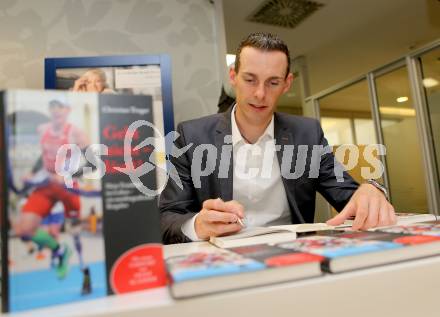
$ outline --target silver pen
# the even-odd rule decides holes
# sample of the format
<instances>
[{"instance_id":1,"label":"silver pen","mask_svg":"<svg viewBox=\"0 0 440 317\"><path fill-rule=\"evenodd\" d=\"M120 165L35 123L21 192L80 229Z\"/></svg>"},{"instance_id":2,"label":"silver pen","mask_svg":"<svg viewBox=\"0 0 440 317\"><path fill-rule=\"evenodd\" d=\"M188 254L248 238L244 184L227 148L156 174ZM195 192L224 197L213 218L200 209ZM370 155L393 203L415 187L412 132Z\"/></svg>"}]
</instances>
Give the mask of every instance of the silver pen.
<instances>
[{"instance_id":1,"label":"silver pen","mask_svg":"<svg viewBox=\"0 0 440 317\"><path fill-rule=\"evenodd\" d=\"M245 225L241 219L239 218L237 218L237 222L241 225L240 226L244 228L245 226Z\"/></svg>"}]
</instances>

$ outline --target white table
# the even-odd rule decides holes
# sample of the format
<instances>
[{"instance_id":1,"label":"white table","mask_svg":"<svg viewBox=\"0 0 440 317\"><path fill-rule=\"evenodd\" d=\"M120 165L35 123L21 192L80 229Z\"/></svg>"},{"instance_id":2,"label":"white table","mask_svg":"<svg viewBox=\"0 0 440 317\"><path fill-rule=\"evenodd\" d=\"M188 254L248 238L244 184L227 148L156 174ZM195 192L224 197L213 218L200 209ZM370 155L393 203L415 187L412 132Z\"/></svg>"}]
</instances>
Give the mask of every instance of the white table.
<instances>
[{"instance_id":1,"label":"white table","mask_svg":"<svg viewBox=\"0 0 440 317\"><path fill-rule=\"evenodd\" d=\"M319 316L354 316L358 317L387 316L435 316L440 317L440 256L439 256L345 273L331 275L300 281L229 292L183 300L175 300L170 297L167 289L163 288L123 295L41 309L30 312L8 315L12 317L70 317L79 316L96 317L100 316L125 317L165 316L170 317L202 316L206 317L259 316ZM207 242L165 246L165 256L169 256L183 254L187 252L206 250L212 248Z\"/></svg>"}]
</instances>

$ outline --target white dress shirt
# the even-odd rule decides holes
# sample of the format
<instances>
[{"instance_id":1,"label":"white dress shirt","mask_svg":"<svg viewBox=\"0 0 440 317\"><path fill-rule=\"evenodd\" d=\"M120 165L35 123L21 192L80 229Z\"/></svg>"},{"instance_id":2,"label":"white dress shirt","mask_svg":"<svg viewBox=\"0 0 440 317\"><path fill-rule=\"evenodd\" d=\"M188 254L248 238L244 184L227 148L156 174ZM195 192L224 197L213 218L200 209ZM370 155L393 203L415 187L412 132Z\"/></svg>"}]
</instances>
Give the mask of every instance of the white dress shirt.
<instances>
[{"instance_id":1,"label":"white dress shirt","mask_svg":"<svg viewBox=\"0 0 440 317\"><path fill-rule=\"evenodd\" d=\"M235 118L235 106L231 113L233 156L233 199L244 205L245 215L245 222L248 227L287 224L291 223L289 207L284 187L282 182L279 164L276 154L275 148L274 127L274 119L273 115L271 121L265 131L254 144L249 144L242 136L237 125ZM195 216L185 222L182 226L182 231L187 237L193 241L200 241L194 229Z\"/></svg>"}]
</instances>

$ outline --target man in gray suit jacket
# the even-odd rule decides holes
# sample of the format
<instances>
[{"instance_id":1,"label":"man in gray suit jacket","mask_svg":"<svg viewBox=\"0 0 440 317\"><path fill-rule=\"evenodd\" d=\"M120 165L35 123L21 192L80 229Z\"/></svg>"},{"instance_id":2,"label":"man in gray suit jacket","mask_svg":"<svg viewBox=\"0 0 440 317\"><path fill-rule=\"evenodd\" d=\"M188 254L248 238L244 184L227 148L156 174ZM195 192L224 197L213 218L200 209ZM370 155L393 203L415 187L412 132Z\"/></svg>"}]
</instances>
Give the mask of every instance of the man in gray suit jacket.
<instances>
[{"instance_id":1,"label":"man in gray suit jacket","mask_svg":"<svg viewBox=\"0 0 440 317\"><path fill-rule=\"evenodd\" d=\"M251 225L265 225L313 222L316 190L321 193L341 213L327 222L332 225L342 224L347 217L355 216L353 229L363 229L395 223L396 219L393 208L388 202L381 187L374 184L357 184L335 160L317 120L274 112L278 98L289 90L293 79L288 48L282 40L270 34L256 33L248 36L239 46L235 68L230 71L230 80L236 92L236 104L227 112L185 122L178 125L178 136L175 142L176 148L185 149L185 154L170 159L177 171L180 181L170 178L160 198L161 221L164 243L172 243L205 240L212 236L232 234L242 229L244 219Z\"/></svg>"}]
</instances>

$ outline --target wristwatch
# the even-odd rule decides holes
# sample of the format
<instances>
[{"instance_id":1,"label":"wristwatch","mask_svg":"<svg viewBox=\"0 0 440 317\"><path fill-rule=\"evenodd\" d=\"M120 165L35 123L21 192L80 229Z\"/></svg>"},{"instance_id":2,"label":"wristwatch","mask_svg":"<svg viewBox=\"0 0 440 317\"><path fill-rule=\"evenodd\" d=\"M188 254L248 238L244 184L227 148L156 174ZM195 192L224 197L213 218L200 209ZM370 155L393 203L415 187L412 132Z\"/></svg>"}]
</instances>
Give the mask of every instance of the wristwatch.
<instances>
[{"instance_id":1,"label":"wristwatch","mask_svg":"<svg viewBox=\"0 0 440 317\"><path fill-rule=\"evenodd\" d=\"M382 192L388 201L389 201L389 196L387 188L382 184L373 179L369 179L365 182L372 185Z\"/></svg>"}]
</instances>

